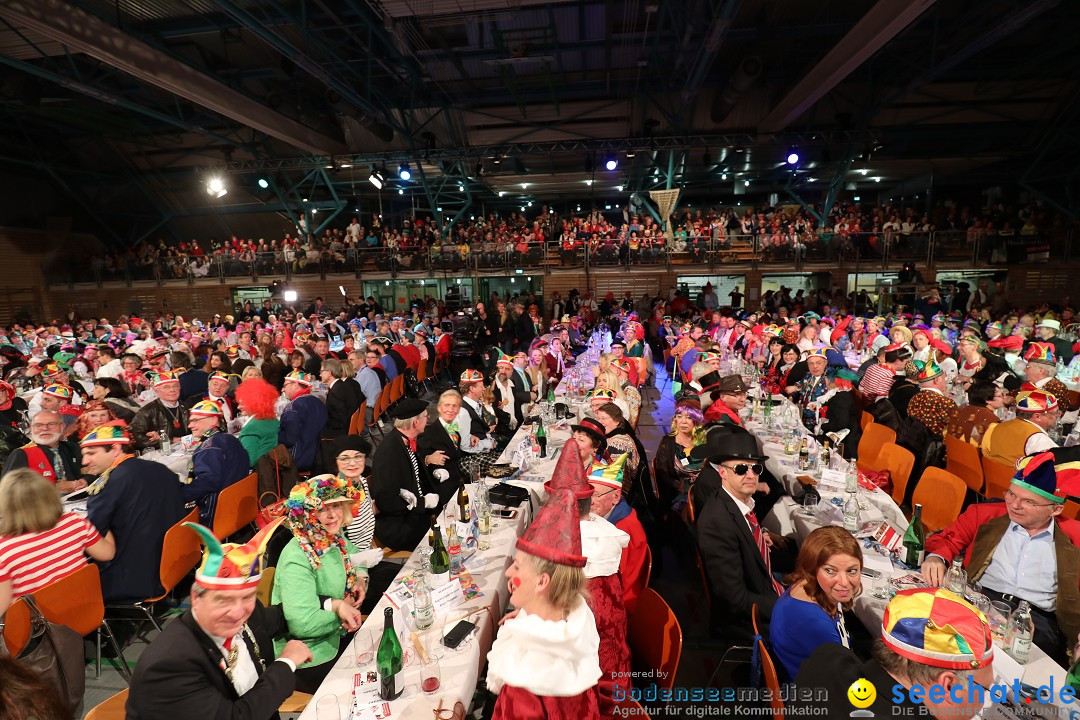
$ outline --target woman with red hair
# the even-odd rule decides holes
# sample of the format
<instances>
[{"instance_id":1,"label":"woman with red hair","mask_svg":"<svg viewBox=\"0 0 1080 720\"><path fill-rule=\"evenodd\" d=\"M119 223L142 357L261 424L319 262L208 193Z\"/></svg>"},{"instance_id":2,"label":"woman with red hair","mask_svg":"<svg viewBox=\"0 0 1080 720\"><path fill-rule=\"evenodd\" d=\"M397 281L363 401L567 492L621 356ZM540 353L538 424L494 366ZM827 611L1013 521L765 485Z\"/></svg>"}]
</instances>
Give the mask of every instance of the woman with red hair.
<instances>
[{"instance_id":1,"label":"woman with red hair","mask_svg":"<svg viewBox=\"0 0 1080 720\"><path fill-rule=\"evenodd\" d=\"M275 387L262 378L249 378L240 383L235 392L235 397L240 413L249 418L239 433L238 438L248 454L252 466L264 455L274 449L278 444L279 422L275 413L275 404L279 394Z\"/></svg>"},{"instance_id":2,"label":"woman with red hair","mask_svg":"<svg viewBox=\"0 0 1080 720\"><path fill-rule=\"evenodd\" d=\"M101 425L116 419L116 415L106 403L100 400L92 400L85 404L82 413L76 423L75 437L80 439Z\"/></svg>"}]
</instances>

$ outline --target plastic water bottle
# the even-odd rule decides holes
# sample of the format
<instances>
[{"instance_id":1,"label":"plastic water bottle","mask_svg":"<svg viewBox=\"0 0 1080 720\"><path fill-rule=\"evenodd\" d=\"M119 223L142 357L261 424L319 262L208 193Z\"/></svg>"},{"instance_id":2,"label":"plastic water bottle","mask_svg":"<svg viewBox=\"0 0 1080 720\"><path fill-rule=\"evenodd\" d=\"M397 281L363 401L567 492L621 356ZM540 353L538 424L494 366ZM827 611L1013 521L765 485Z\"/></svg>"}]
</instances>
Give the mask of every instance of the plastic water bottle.
<instances>
[{"instance_id":1,"label":"plastic water bottle","mask_svg":"<svg viewBox=\"0 0 1080 720\"><path fill-rule=\"evenodd\" d=\"M415 626L417 630L427 630L433 624L434 616L434 610L430 586L427 579L428 574L426 568L422 567L417 574L416 581L413 592L414 603L413 608Z\"/></svg>"},{"instance_id":2,"label":"plastic water bottle","mask_svg":"<svg viewBox=\"0 0 1080 720\"><path fill-rule=\"evenodd\" d=\"M857 493L859 487L858 480L858 471L856 463L853 459L848 465L845 475L845 492L850 493Z\"/></svg>"},{"instance_id":3,"label":"plastic water bottle","mask_svg":"<svg viewBox=\"0 0 1080 720\"><path fill-rule=\"evenodd\" d=\"M843 505L843 528L853 535L858 532L860 526L859 517L859 506L856 492L848 492Z\"/></svg>"},{"instance_id":4,"label":"plastic water bottle","mask_svg":"<svg viewBox=\"0 0 1080 720\"><path fill-rule=\"evenodd\" d=\"M946 574L943 584L945 588L963 598L967 590L967 584L968 576L962 565L963 559L961 555L954 558L950 567Z\"/></svg>"},{"instance_id":5,"label":"plastic water bottle","mask_svg":"<svg viewBox=\"0 0 1080 720\"><path fill-rule=\"evenodd\" d=\"M167 455L171 454L171 441L167 423L159 429L161 450L163 455Z\"/></svg>"},{"instance_id":6,"label":"plastic water bottle","mask_svg":"<svg viewBox=\"0 0 1080 720\"><path fill-rule=\"evenodd\" d=\"M1030 657L1034 628L1029 603L1025 600L1021 600L1017 609L1010 615L1007 645L1009 653L1018 664L1023 665L1027 663Z\"/></svg>"}]
</instances>

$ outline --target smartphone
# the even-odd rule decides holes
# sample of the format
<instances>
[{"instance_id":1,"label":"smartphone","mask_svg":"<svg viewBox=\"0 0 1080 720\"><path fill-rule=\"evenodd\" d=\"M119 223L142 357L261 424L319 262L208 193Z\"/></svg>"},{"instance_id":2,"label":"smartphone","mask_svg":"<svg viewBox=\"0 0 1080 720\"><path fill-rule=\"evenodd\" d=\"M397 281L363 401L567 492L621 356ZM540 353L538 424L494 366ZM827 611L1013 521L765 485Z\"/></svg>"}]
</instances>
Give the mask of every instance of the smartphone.
<instances>
[{"instance_id":1,"label":"smartphone","mask_svg":"<svg viewBox=\"0 0 1080 720\"><path fill-rule=\"evenodd\" d=\"M460 644L472 631L475 627L474 623L463 620L451 629L443 638L443 644L449 648L457 648Z\"/></svg>"},{"instance_id":2,"label":"smartphone","mask_svg":"<svg viewBox=\"0 0 1080 720\"><path fill-rule=\"evenodd\" d=\"M512 519L517 517L518 511L517 509L498 508L492 508L492 514L500 518L507 519Z\"/></svg>"}]
</instances>

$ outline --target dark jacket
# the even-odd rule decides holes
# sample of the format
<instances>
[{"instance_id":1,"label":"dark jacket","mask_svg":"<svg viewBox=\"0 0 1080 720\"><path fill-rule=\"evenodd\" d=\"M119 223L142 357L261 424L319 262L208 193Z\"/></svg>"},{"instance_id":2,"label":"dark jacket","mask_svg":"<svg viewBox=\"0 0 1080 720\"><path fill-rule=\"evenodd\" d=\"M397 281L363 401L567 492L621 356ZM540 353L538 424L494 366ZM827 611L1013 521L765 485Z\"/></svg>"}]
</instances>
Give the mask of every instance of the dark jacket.
<instances>
[{"instance_id":1,"label":"dark jacket","mask_svg":"<svg viewBox=\"0 0 1080 720\"><path fill-rule=\"evenodd\" d=\"M874 718L906 717L930 717L927 706L912 703L906 693L901 703L893 703L893 687L899 683L875 660L871 659L864 662L851 650L837 643L824 643L801 665L794 684L803 692L792 694L797 697L788 707L802 706L815 708L814 713L827 708L826 716L830 718L848 718L854 709L848 697L848 689L857 680L862 678L869 681L876 690L876 698L868 709ZM823 697L817 691L822 689L826 691Z\"/></svg>"},{"instance_id":2,"label":"dark jacket","mask_svg":"<svg viewBox=\"0 0 1080 720\"><path fill-rule=\"evenodd\" d=\"M198 626L190 610L166 627L141 656L135 669L126 706L127 720L154 720L167 717L173 720L273 720L279 718L278 708L292 693L295 687L295 676L286 663L274 661L273 636L286 634L286 626L281 606L265 608L257 604L247 623L258 647L258 659L249 643L248 650L260 676L255 685L240 697L220 666L224 657L209 636Z\"/></svg>"},{"instance_id":3,"label":"dark jacket","mask_svg":"<svg viewBox=\"0 0 1080 720\"><path fill-rule=\"evenodd\" d=\"M180 395L181 401L200 396L208 391L208 373L201 369L189 369L180 374L179 379L181 391Z\"/></svg>"},{"instance_id":4,"label":"dark jacket","mask_svg":"<svg viewBox=\"0 0 1080 720\"><path fill-rule=\"evenodd\" d=\"M517 350L528 352L530 348L531 341L535 338L536 334L532 319L527 313L523 312L515 321L513 331L514 345Z\"/></svg>"},{"instance_id":5,"label":"dark jacket","mask_svg":"<svg viewBox=\"0 0 1080 720\"><path fill-rule=\"evenodd\" d=\"M250 469L248 453L237 438L227 433L219 432L204 441L192 457L191 479L189 483L181 486L181 497L185 503L195 502L200 509L200 523L208 527L212 527L218 493L222 490L247 476Z\"/></svg>"},{"instance_id":6,"label":"dark jacket","mask_svg":"<svg viewBox=\"0 0 1080 720\"><path fill-rule=\"evenodd\" d=\"M447 456L447 463L442 467L448 471L449 477L446 481L437 484L441 503L445 503L455 496L461 483L468 480L462 476L460 462L463 454L439 420L435 419L428 422L424 432L417 438L418 458L422 463L423 458L437 451L443 451Z\"/></svg>"},{"instance_id":7,"label":"dark jacket","mask_svg":"<svg viewBox=\"0 0 1080 720\"><path fill-rule=\"evenodd\" d=\"M379 510L376 520L375 536L384 547L400 550L411 550L417 546L429 529L430 519L437 511L425 509L423 494L437 492L434 482L421 456L417 452L416 465L417 476L410 460L406 439L399 431L394 430L381 441L372 457L373 476L368 480L373 502ZM417 496L417 504L411 511L399 493L403 489Z\"/></svg>"},{"instance_id":8,"label":"dark jacket","mask_svg":"<svg viewBox=\"0 0 1080 720\"><path fill-rule=\"evenodd\" d=\"M166 408L159 399L155 399L143 407L137 412L130 425L136 450L142 450L155 444L148 439L147 433L153 431L160 432L162 428L166 428L172 440L178 439L190 433L187 427L189 417L188 410L182 404L175 408Z\"/></svg>"},{"instance_id":9,"label":"dark jacket","mask_svg":"<svg viewBox=\"0 0 1080 720\"><path fill-rule=\"evenodd\" d=\"M352 416L358 409L362 401L362 394L359 390L359 384L354 381L339 380L334 382L327 395L326 400L327 419L321 434L321 438L337 438L348 434L349 427Z\"/></svg>"},{"instance_id":10,"label":"dark jacket","mask_svg":"<svg viewBox=\"0 0 1080 720\"><path fill-rule=\"evenodd\" d=\"M57 446L63 463L66 480L76 480L82 477L81 464L81 453L74 444L66 441L61 441ZM12 470L29 467L26 451L22 448L17 448L11 452L4 464L2 474L5 475ZM56 480L55 468L51 467L52 459L52 453L46 448L42 448L47 460L50 464L50 468L40 468L36 467L30 468L43 475L43 470L51 470L54 474L47 478L55 484Z\"/></svg>"},{"instance_id":11,"label":"dark jacket","mask_svg":"<svg viewBox=\"0 0 1080 720\"><path fill-rule=\"evenodd\" d=\"M775 592L763 558L756 545L749 525L728 493L721 488L710 499L698 517L696 525L697 540L711 594L712 604L713 630L731 642L746 645L752 639L751 606L757 604L759 626L766 635L763 625L767 623L778 597Z\"/></svg>"},{"instance_id":12,"label":"dark jacket","mask_svg":"<svg viewBox=\"0 0 1080 720\"><path fill-rule=\"evenodd\" d=\"M280 416L279 442L287 447L298 469L305 471L311 469L315 461L316 449L327 419L327 409L323 402L308 393L292 400Z\"/></svg>"}]
</instances>

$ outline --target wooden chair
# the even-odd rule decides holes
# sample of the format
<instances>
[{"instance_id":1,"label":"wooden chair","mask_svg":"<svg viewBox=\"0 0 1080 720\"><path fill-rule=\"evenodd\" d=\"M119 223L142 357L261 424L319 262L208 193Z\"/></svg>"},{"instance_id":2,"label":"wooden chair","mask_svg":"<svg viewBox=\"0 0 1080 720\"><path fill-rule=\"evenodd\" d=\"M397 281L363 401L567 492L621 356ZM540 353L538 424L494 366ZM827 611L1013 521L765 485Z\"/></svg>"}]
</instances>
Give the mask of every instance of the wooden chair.
<instances>
[{"instance_id":1,"label":"wooden chair","mask_svg":"<svg viewBox=\"0 0 1080 720\"><path fill-rule=\"evenodd\" d=\"M1015 471L1015 467L996 461L984 455L981 459L985 482L983 494L986 499L1002 499L1005 492L1011 484Z\"/></svg>"},{"instance_id":2,"label":"wooden chair","mask_svg":"<svg viewBox=\"0 0 1080 720\"><path fill-rule=\"evenodd\" d=\"M276 567L266 567L261 574L259 582L256 590L256 599L265 607L269 607L271 603L273 585L276 572Z\"/></svg>"},{"instance_id":3,"label":"wooden chair","mask_svg":"<svg viewBox=\"0 0 1080 720\"><path fill-rule=\"evenodd\" d=\"M359 434L363 431L365 424L365 417L367 405L366 398L355 413L350 418L349 434L354 435Z\"/></svg>"},{"instance_id":4,"label":"wooden chair","mask_svg":"<svg viewBox=\"0 0 1080 720\"><path fill-rule=\"evenodd\" d=\"M212 531L219 540L223 540L254 521L258 513L258 475L253 473L219 492Z\"/></svg>"},{"instance_id":5,"label":"wooden chair","mask_svg":"<svg viewBox=\"0 0 1080 720\"><path fill-rule=\"evenodd\" d=\"M760 636L757 619L757 603L752 606L752 623L755 636L758 638L757 643L766 687L770 690L770 703L774 717L783 717L784 704L781 698L779 679L774 662L769 653L764 641Z\"/></svg>"},{"instance_id":6,"label":"wooden chair","mask_svg":"<svg viewBox=\"0 0 1080 720\"><path fill-rule=\"evenodd\" d=\"M99 573L97 565L87 565L73 573L36 591L33 596L41 612L48 621L67 626L85 637L96 632L96 677L100 677L101 653L101 635L104 630L118 658L118 669L129 683L131 674L121 648L104 617L105 612Z\"/></svg>"},{"instance_id":7,"label":"wooden chair","mask_svg":"<svg viewBox=\"0 0 1080 720\"><path fill-rule=\"evenodd\" d=\"M857 464L860 469L875 472L884 470L884 461L881 455L882 448L887 444L896 444L896 433L888 427L871 421L864 429L857 450Z\"/></svg>"},{"instance_id":8,"label":"wooden chair","mask_svg":"<svg viewBox=\"0 0 1080 720\"><path fill-rule=\"evenodd\" d=\"M294 691L279 707L279 713L299 714L303 712L313 699L313 695L298 691Z\"/></svg>"},{"instance_id":9,"label":"wooden chair","mask_svg":"<svg viewBox=\"0 0 1080 720\"><path fill-rule=\"evenodd\" d=\"M931 466L925 469L914 492L912 504L922 504L922 522L927 533L931 533L944 528L956 520L962 508L967 486L961 478L943 469Z\"/></svg>"},{"instance_id":10,"label":"wooden chair","mask_svg":"<svg viewBox=\"0 0 1080 720\"><path fill-rule=\"evenodd\" d=\"M915 460L911 452L893 443L887 443L880 450L878 454L882 462L882 468L889 471L893 487L891 496L898 505L902 504Z\"/></svg>"},{"instance_id":11,"label":"wooden chair","mask_svg":"<svg viewBox=\"0 0 1080 720\"><path fill-rule=\"evenodd\" d=\"M683 641L681 626L672 610L657 592L646 587L639 596L637 606L628 621L628 641L634 666L644 670L658 671L655 675L658 687L672 689L679 663Z\"/></svg>"},{"instance_id":12,"label":"wooden chair","mask_svg":"<svg viewBox=\"0 0 1080 720\"><path fill-rule=\"evenodd\" d=\"M201 560L201 546L198 534L191 529L183 526L185 522L197 523L199 519L199 508L193 508L189 514L170 528L166 533L163 542L159 573L160 580L164 590L160 595L129 605L108 605L107 611L132 610L143 613L160 633L162 629L152 611L154 604L170 595L172 591Z\"/></svg>"},{"instance_id":13,"label":"wooden chair","mask_svg":"<svg viewBox=\"0 0 1080 720\"><path fill-rule=\"evenodd\" d=\"M85 716L84 720L124 720L126 716L126 712L125 707L129 692L129 689L124 689L100 703L89 711Z\"/></svg>"},{"instance_id":14,"label":"wooden chair","mask_svg":"<svg viewBox=\"0 0 1080 720\"><path fill-rule=\"evenodd\" d=\"M29 641L31 632L31 616L27 604L20 598L13 601L0 622L0 634L10 656L16 658Z\"/></svg>"},{"instance_id":15,"label":"wooden chair","mask_svg":"<svg viewBox=\"0 0 1080 720\"><path fill-rule=\"evenodd\" d=\"M945 469L962 480L969 489L977 494L982 492L984 477L980 451L975 445L950 435L946 433L945 442L947 461Z\"/></svg>"}]
</instances>

